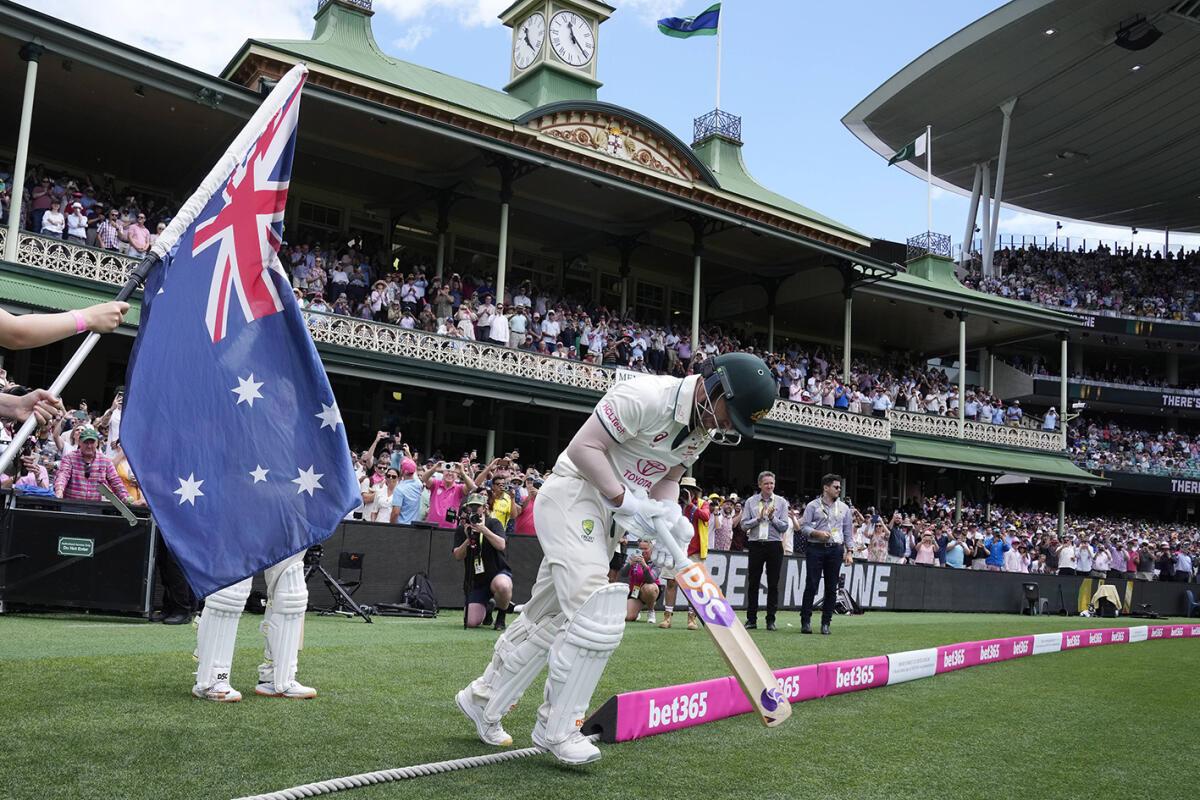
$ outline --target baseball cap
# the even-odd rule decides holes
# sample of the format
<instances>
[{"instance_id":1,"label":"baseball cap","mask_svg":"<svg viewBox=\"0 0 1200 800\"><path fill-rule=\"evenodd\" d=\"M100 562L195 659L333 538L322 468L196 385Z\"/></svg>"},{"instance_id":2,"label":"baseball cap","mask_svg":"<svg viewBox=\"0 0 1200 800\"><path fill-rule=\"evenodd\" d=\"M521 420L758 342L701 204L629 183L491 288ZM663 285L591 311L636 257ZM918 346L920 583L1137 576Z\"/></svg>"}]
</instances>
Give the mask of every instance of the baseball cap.
<instances>
[{"instance_id":1,"label":"baseball cap","mask_svg":"<svg viewBox=\"0 0 1200 800\"><path fill-rule=\"evenodd\" d=\"M415 473L417 469L417 464L412 458L405 458L401 460L400 471L401 473L406 475Z\"/></svg>"},{"instance_id":2,"label":"baseball cap","mask_svg":"<svg viewBox=\"0 0 1200 800\"><path fill-rule=\"evenodd\" d=\"M80 442L87 440L99 441L100 437L98 432L95 428L87 427L80 432Z\"/></svg>"},{"instance_id":3,"label":"baseball cap","mask_svg":"<svg viewBox=\"0 0 1200 800\"><path fill-rule=\"evenodd\" d=\"M468 496L464 504L469 506L472 505L487 506L487 496L482 493L473 493Z\"/></svg>"}]
</instances>

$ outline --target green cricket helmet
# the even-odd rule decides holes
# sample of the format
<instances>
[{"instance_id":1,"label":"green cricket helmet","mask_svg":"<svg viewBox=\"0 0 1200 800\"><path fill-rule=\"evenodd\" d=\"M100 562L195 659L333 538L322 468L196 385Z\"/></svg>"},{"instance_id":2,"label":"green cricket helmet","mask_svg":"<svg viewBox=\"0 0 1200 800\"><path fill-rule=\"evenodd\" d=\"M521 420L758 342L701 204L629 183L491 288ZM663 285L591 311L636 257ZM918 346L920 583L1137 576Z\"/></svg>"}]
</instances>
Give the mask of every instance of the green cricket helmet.
<instances>
[{"instance_id":1,"label":"green cricket helmet","mask_svg":"<svg viewBox=\"0 0 1200 800\"><path fill-rule=\"evenodd\" d=\"M754 425L769 413L778 397L778 386L765 362L760 358L749 353L735 352L716 356L703 362L702 375L710 404L714 403L718 397L725 397L726 407L735 430L739 436L735 439L726 435L711 435L715 444L738 445L741 441L753 439L755 430Z\"/></svg>"}]
</instances>

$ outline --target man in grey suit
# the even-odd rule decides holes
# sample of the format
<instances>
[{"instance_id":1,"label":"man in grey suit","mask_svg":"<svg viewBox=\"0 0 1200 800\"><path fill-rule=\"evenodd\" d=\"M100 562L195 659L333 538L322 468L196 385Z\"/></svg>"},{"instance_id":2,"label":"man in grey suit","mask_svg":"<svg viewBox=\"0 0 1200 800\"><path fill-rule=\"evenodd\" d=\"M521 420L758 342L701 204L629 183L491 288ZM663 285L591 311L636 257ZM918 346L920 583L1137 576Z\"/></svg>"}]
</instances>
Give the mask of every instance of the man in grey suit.
<instances>
[{"instance_id":1,"label":"man in grey suit","mask_svg":"<svg viewBox=\"0 0 1200 800\"><path fill-rule=\"evenodd\" d=\"M779 583L783 561L783 539L789 524L787 500L774 493L775 474L764 470L758 477L759 492L748 498L744 505L741 520L742 529L746 532L749 557L746 616L746 629L756 629L760 587L764 565L767 577L767 596L766 629L770 632L776 630L775 618L778 603Z\"/></svg>"}]
</instances>

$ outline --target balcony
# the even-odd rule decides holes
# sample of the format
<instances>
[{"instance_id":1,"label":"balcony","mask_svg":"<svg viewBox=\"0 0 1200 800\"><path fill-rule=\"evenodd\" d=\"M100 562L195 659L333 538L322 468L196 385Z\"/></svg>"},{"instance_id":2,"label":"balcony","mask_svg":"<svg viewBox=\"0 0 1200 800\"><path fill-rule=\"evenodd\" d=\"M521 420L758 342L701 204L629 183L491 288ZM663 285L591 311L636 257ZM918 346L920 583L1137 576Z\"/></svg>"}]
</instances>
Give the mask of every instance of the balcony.
<instances>
[{"instance_id":1,"label":"balcony","mask_svg":"<svg viewBox=\"0 0 1200 800\"><path fill-rule=\"evenodd\" d=\"M348 349L477 371L483 376L496 375L601 394L614 384L638 373L563 359L481 342L441 336L362 319L306 311L311 333L316 342ZM894 431L960 441L958 423L955 418L893 410L884 418L848 412L822 406L799 404L779 399L766 419L795 428L856 437L876 442L889 442ZM17 263L103 284L121 285L137 262L119 254L22 232L17 249ZM969 443L1052 452L1062 452L1062 436L1052 431L966 422L961 440ZM7 231L0 227L0 251Z\"/></svg>"}]
</instances>

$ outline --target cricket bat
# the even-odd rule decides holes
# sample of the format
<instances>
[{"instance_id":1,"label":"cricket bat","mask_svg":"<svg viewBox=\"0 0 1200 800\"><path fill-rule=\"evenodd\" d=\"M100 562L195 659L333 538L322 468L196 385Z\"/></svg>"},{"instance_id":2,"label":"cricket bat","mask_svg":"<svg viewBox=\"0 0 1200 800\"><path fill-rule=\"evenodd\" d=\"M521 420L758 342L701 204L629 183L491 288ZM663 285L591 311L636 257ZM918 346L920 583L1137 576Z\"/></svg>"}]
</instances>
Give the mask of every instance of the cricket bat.
<instances>
[{"instance_id":1,"label":"cricket bat","mask_svg":"<svg viewBox=\"0 0 1200 800\"><path fill-rule=\"evenodd\" d=\"M699 616L710 636L765 725L771 728L780 725L791 716L791 707L769 665L702 562L691 562L682 548L666 528L666 522L660 517L655 519L658 535L656 545L667 548L677 564L685 565L676 571L675 581Z\"/></svg>"}]
</instances>

